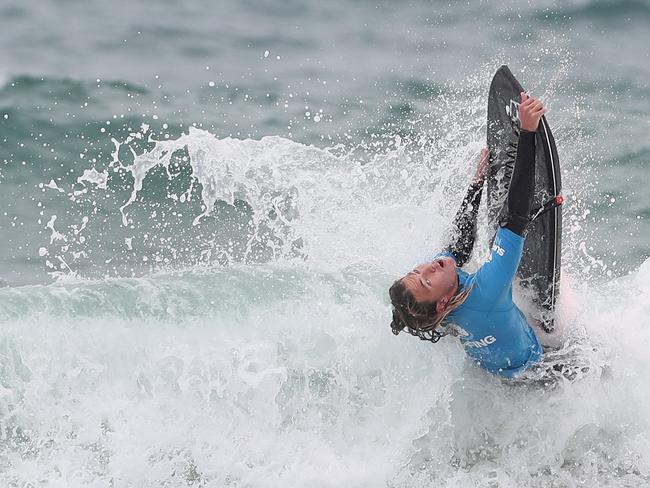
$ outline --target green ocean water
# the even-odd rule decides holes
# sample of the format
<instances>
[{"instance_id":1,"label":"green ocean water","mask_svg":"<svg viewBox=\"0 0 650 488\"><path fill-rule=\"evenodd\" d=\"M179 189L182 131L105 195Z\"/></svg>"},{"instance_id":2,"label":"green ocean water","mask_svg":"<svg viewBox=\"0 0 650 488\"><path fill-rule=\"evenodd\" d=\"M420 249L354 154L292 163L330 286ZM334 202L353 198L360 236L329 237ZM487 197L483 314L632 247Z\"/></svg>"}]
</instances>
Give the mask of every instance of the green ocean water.
<instances>
[{"instance_id":1,"label":"green ocean water","mask_svg":"<svg viewBox=\"0 0 650 488\"><path fill-rule=\"evenodd\" d=\"M390 150L397 136L412 141L466 128L466 138L479 138L473 121L468 119L485 95L492 71L501 64L509 64L530 91L546 98L567 171L585 172L580 184L589 187L583 196L591 213L588 223L598 238L591 238L594 256L603 257L617 252L616 275L631 271L647 256L647 208L642 187L648 155L647 118L647 5L643 2L578 2L558 7L551 3L523 11L513 5L393 3L281 6L228 3L216 7L206 3L147 6L36 2L4 6L1 102L3 211L0 224L6 245L0 257L2 279L8 284L47 283L47 267L37 251L48 241L47 216L58 215L58 225L71 225L73 210L68 199L38 187L52 180L68 194L85 169L103 170L111 161L112 139L121 140L145 123L157 138L175 138L194 124L219 137L256 138L271 134L326 149L340 145L366 159ZM116 212L130 181L113 182L100 207L108 217ZM89 263L79 263L80 274L118 252L108 235L97 239L104 252ZM152 181L143 197L165 206L165 183ZM444 121L429 116L442 100L451 108ZM466 86L468 100L448 95ZM84 213L98 210L90 203ZM111 227L111 236L123 232Z\"/></svg>"},{"instance_id":2,"label":"green ocean water","mask_svg":"<svg viewBox=\"0 0 650 488\"><path fill-rule=\"evenodd\" d=\"M115 2L39 0L27 3L8 0L0 4L0 237L0 486L8 486L528 486L643 486L650 483L648 388L643 385L647 361L650 209L646 186L650 157L650 4L644 1L438 2L195 1ZM386 290L394 278L438 249L485 140L487 92L494 70L506 63L529 91L545 100L563 168L564 222L562 322L575 332L563 353L581 356L591 367L585 379L548 390L504 385L467 365L458 344L427 345L390 335ZM490 239L481 228L479 248Z\"/></svg>"}]
</instances>

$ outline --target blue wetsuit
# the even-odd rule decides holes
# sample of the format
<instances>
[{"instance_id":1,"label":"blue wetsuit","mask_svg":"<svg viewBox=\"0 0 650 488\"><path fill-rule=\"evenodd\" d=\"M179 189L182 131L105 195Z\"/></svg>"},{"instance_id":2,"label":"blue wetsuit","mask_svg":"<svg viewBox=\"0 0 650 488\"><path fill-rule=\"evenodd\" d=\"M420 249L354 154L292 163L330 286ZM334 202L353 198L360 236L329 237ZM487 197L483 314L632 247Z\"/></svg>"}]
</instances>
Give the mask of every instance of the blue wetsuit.
<instances>
[{"instance_id":1,"label":"blue wetsuit","mask_svg":"<svg viewBox=\"0 0 650 488\"><path fill-rule=\"evenodd\" d=\"M447 316L446 322L455 325L458 329L460 339L468 356L489 372L508 377L520 372L541 359L542 349L535 334L523 314L512 301L512 282L522 255L524 238L505 227L498 230L488 259L473 275L457 268L460 288L472 287L472 291L463 304ZM443 254L456 258L451 252Z\"/></svg>"},{"instance_id":2,"label":"blue wetsuit","mask_svg":"<svg viewBox=\"0 0 650 488\"><path fill-rule=\"evenodd\" d=\"M508 377L515 375L541 359L542 349L535 334L512 299L512 283L522 256L526 227L530 221L535 171L535 133L521 130L518 139L515 165L509 184L506 206L507 212L496 235L489 258L475 274L469 274L460 269L470 258L474 245L477 217L483 184L483 180L472 183L454 220L450 242L444 253L455 260L460 291L470 289L469 293L461 304L447 315L440 327L441 331L412 324L413 306L418 320L436 313L434 302L420 304L404 303L404 284L399 280L388 290L394 307L391 328L396 335L404 329L423 340L435 342L455 328L467 354L483 368L492 373Z\"/></svg>"},{"instance_id":3,"label":"blue wetsuit","mask_svg":"<svg viewBox=\"0 0 650 488\"><path fill-rule=\"evenodd\" d=\"M508 377L512 376L539 361L542 356L542 349L537 337L522 313L512 301L512 285L523 251L525 229L530 220L530 211L534 186L535 133L523 131L519 134L515 168L510 182L507 203L507 214L496 234L488 260L474 274L469 274L459 268L468 260L473 248L477 213L483 183L472 184L455 218L453 227L456 238L443 254L453 257L456 261L460 290L472 286L471 292L465 302L447 316L446 322L457 326L461 342L468 356L489 372Z\"/></svg>"}]
</instances>

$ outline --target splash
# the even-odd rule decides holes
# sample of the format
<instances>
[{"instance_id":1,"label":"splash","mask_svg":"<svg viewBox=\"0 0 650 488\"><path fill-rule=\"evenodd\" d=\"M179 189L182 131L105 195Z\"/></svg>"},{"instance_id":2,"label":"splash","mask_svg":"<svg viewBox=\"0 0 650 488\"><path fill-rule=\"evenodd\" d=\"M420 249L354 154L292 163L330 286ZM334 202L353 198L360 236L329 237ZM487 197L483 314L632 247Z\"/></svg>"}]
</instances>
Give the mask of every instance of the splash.
<instances>
[{"instance_id":1,"label":"splash","mask_svg":"<svg viewBox=\"0 0 650 488\"><path fill-rule=\"evenodd\" d=\"M410 141L397 137L386 152L375 153L369 161L356 159L357 150L348 152L305 145L279 137L265 137L260 140L219 138L207 131L193 127L174 140L155 140L144 126L141 132L132 133L122 143L115 140L111 163L103 170L85 170L73 188L64 192L73 204L66 216L67 230L58 229L46 251L48 256L64 261L82 275L89 262L107 264L106 274L124 275L122 270L145 264L148 271L239 262L263 262L297 258L336 266L365 259L380 259L385 252L374 234L377 219L421 232L432 230L416 223L432 212L452 212L450 200L439 198L449 187L460 154L466 158L478 153L478 145L463 146L459 151L432 160L427 154L435 150L427 140ZM405 245L391 232L382 242L396 249ZM123 202L120 186L130 188ZM412 202L418 202L422 209L413 209ZM118 210L119 221L112 209Z\"/></svg>"},{"instance_id":2,"label":"splash","mask_svg":"<svg viewBox=\"0 0 650 488\"><path fill-rule=\"evenodd\" d=\"M467 363L457 342L444 341L435 346L389 334L386 289L396 275L438 250L447 224L461 199L484 137L485 77L475 77L450 87L433 102L429 113L417 120L417 136L389 134L383 142L360 143L352 148L318 148L283 138L235 139L194 127L175 138L156 140L146 127L113 144L111 162L80 171L72 186L44 185L43 190L70 202L70 213L43 214L48 231L38 255L69 280L50 285L0 289L0 479L11 487L43 480L63 485L272 486L500 486L645 485L650 480L648 394L642 374L647 368L646 297L650 281L648 262L634 273L611 282L583 279L584 259L596 271L602 264L586 244L587 194L577 168L569 171L565 183L575 209L567 219L567 269L578 272L571 287L563 276L561 320L570 331L570 340L550 358L555 366L580 359L573 381L562 375L550 387L542 376L524 384L503 383ZM584 146L579 136L573 145L560 145L565 167L574 168ZM553 127L566 134L576 112L569 108ZM481 263L489 236L482 229L472 266Z\"/></svg>"}]
</instances>

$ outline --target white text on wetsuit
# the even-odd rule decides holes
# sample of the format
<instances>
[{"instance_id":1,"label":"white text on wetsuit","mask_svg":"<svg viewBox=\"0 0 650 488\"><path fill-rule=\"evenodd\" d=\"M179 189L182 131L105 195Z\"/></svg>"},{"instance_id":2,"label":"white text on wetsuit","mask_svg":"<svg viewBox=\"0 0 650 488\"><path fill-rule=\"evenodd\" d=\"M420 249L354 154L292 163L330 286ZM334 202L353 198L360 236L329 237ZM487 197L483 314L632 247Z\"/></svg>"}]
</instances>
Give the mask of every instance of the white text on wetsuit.
<instances>
[{"instance_id":1,"label":"white text on wetsuit","mask_svg":"<svg viewBox=\"0 0 650 488\"><path fill-rule=\"evenodd\" d=\"M497 254L497 255L502 257L504 256L506 252L504 248L500 247L499 245L495 243L492 247L492 251ZM488 256L487 262L491 261L493 257L493 253Z\"/></svg>"},{"instance_id":2,"label":"white text on wetsuit","mask_svg":"<svg viewBox=\"0 0 650 488\"><path fill-rule=\"evenodd\" d=\"M493 244L492 246L492 250L497 254L502 257L506 255L506 250L497 244ZM492 253L490 253L487 260L488 264L492 259Z\"/></svg>"},{"instance_id":3,"label":"white text on wetsuit","mask_svg":"<svg viewBox=\"0 0 650 488\"><path fill-rule=\"evenodd\" d=\"M505 255L505 251L503 248L496 244L494 244L492 248L492 250L496 252L499 256L503 257Z\"/></svg>"},{"instance_id":4,"label":"white text on wetsuit","mask_svg":"<svg viewBox=\"0 0 650 488\"><path fill-rule=\"evenodd\" d=\"M491 335L489 335L478 341L470 341L464 342L464 346L468 348L478 348L485 347L496 342L496 338Z\"/></svg>"}]
</instances>

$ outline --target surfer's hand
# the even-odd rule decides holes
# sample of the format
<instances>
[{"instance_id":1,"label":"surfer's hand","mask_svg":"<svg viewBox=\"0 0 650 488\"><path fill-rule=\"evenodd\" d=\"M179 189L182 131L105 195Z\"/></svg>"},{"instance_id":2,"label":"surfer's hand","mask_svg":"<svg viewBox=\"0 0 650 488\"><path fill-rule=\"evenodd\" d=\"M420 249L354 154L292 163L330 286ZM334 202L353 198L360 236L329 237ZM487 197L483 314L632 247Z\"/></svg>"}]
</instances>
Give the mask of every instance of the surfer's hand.
<instances>
[{"instance_id":1,"label":"surfer's hand","mask_svg":"<svg viewBox=\"0 0 650 488\"><path fill-rule=\"evenodd\" d=\"M483 148L481 151L478 164L474 178L472 182L476 184L478 183L480 184L484 182L489 166L489 152L488 148Z\"/></svg>"},{"instance_id":2,"label":"surfer's hand","mask_svg":"<svg viewBox=\"0 0 650 488\"><path fill-rule=\"evenodd\" d=\"M521 129L531 132L535 132L537 130L541 117L548 111L540 100L530 97L525 92L521 92L521 102L518 109L520 124Z\"/></svg>"}]
</instances>

